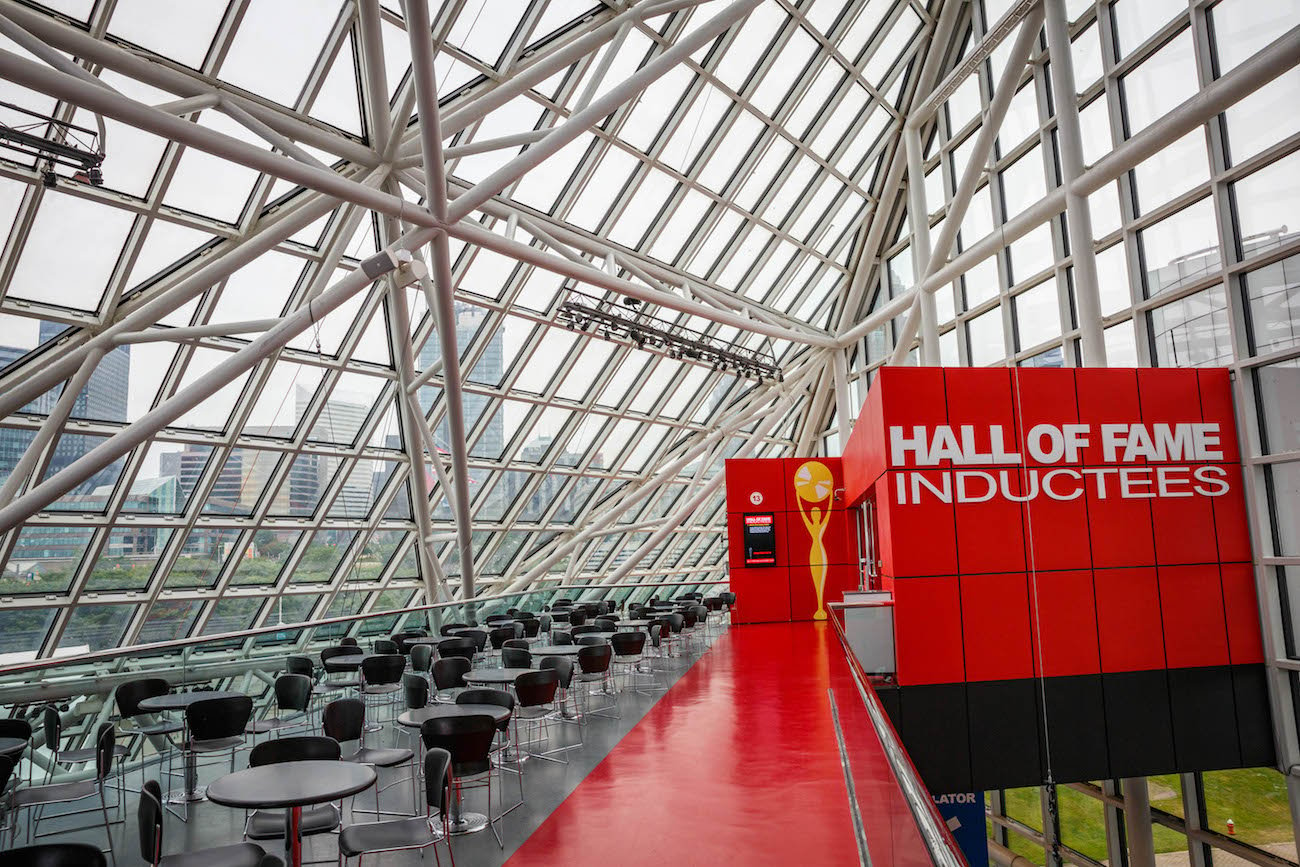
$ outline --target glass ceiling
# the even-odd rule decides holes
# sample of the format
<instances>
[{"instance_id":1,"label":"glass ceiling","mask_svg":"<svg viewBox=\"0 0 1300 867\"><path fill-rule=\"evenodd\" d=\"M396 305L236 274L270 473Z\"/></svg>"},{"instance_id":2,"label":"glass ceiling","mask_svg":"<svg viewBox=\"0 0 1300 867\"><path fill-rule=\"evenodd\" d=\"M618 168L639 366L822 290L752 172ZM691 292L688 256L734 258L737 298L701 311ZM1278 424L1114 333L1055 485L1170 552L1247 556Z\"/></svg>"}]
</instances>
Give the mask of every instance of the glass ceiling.
<instances>
[{"instance_id":1,"label":"glass ceiling","mask_svg":"<svg viewBox=\"0 0 1300 867\"><path fill-rule=\"evenodd\" d=\"M754 456L786 454L823 427L827 406L808 390L829 363L798 336L827 337L840 327L863 228L883 185L882 161L893 149L914 59L934 24L922 4L901 0L768 0L469 216L491 231L648 286L645 272L686 299L779 326L784 337L651 305L644 309L752 348L770 345L787 382L761 382L554 324L568 290L608 291L452 238L451 243L477 593L558 581L725 579L720 462L746 446ZM396 316L381 279L139 445L8 531L0 542L0 661L249 627L272 615L300 619L420 603L438 578L422 572L410 475L420 472L429 489L434 555L459 594L456 522L442 476L457 433L447 421L437 332L418 286L399 291L407 316ZM102 187L62 175L47 187L36 159L5 151L0 166L0 395L106 326L159 298L198 269L234 256L279 220L326 205L308 225L155 319L150 330L275 318L297 310L378 250L385 223L377 214L107 117ZM18 7L43 21L42 39L72 57L71 32L91 33L106 53L89 68L116 93L155 107L216 90L304 132L294 155L359 178L384 161L376 124L411 112L411 58L402 7L376 4L311 0L124 0L114 3L68 0ZM438 82L444 119L631 8L638 11L586 53L445 139L452 191L478 183L526 149L469 145L553 128L727 8L724 1L430 0ZM152 335L150 340L117 345L97 362L52 441L13 486L29 491L221 364L257 335ZM8 481L63 389L58 385L0 422L0 484ZM270 152L264 129L221 103L171 108L184 119ZM415 204L423 195L417 116L405 129L384 188ZM438 452L403 424L394 346L413 345L419 400ZM31 89L0 81L0 101L94 129L94 115ZM686 520L644 552L651 534L688 506ZM149 58L149 74L122 58ZM33 57L0 37L0 49ZM556 233L573 249L554 250Z\"/></svg>"}]
</instances>

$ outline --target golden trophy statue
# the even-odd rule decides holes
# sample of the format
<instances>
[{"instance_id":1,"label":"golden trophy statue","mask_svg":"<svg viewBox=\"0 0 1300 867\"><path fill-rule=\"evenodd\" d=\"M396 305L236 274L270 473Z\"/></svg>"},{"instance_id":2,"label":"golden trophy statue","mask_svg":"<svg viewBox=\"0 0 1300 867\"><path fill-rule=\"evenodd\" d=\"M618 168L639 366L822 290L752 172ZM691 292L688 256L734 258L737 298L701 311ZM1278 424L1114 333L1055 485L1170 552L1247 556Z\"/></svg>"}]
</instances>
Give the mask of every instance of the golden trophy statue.
<instances>
[{"instance_id":1,"label":"golden trophy statue","mask_svg":"<svg viewBox=\"0 0 1300 867\"><path fill-rule=\"evenodd\" d=\"M833 491L833 477L831 471L821 462L811 460L800 465L794 475L794 486L803 522L809 533L812 542L809 553L810 572L816 590L818 607L813 619L819 621L827 619L823 598L827 564L827 558L823 538L829 520L830 504Z\"/></svg>"}]
</instances>

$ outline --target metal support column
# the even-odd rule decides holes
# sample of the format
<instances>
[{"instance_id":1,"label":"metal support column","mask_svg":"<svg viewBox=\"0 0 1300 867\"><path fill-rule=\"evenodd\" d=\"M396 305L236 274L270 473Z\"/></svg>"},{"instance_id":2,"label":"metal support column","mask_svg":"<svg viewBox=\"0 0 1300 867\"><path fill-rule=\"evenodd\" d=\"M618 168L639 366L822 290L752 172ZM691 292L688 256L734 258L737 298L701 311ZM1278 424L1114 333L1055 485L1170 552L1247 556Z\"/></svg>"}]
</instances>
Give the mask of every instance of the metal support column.
<instances>
[{"instance_id":1,"label":"metal support column","mask_svg":"<svg viewBox=\"0 0 1300 867\"><path fill-rule=\"evenodd\" d=\"M1016 91L1016 87L1038 39L1038 31L1043 19L1042 7L1035 7L1025 17L998 82L992 100L974 141L969 161L956 188L940 233L934 241L926 271L917 277L909 315L899 332L898 339L889 363L898 364L905 359L918 331L922 301L922 288L930 284L953 249L959 229L978 182L982 176L998 132ZM909 118L908 126L919 125Z\"/></svg>"},{"instance_id":2,"label":"metal support column","mask_svg":"<svg viewBox=\"0 0 1300 867\"><path fill-rule=\"evenodd\" d=\"M1124 807L1125 829L1130 867L1154 867L1155 863L1153 834L1148 784L1145 777L1121 779Z\"/></svg>"},{"instance_id":3,"label":"metal support column","mask_svg":"<svg viewBox=\"0 0 1300 867\"><path fill-rule=\"evenodd\" d=\"M841 455L845 451L852 430L851 417L857 410L851 404L848 380L847 349L839 350L830 350L833 364L836 408L837 414L839 447Z\"/></svg>"},{"instance_id":4,"label":"metal support column","mask_svg":"<svg viewBox=\"0 0 1300 867\"><path fill-rule=\"evenodd\" d=\"M1051 62L1051 84L1057 120L1057 136L1063 185L1066 189L1066 212L1070 248L1073 264L1073 283L1078 313L1083 365L1088 366L1106 366L1106 358L1090 208L1087 197L1074 190L1074 183L1084 170L1077 98L1070 45L1068 18L1064 0L1044 0L1047 37Z\"/></svg>"},{"instance_id":5,"label":"metal support column","mask_svg":"<svg viewBox=\"0 0 1300 867\"><path fill-rule=\"evenodd\" d=\"M919 278L928 273L931 257L929 215L924 184L924 169L920 128L907 124L902 131L907 167L908 218L911 231L911 253L915 278L919 283ZM921 295L921 323L920 364L934 367L940 363L936 299L932 292Z\"/></svg>"}]
</instances>

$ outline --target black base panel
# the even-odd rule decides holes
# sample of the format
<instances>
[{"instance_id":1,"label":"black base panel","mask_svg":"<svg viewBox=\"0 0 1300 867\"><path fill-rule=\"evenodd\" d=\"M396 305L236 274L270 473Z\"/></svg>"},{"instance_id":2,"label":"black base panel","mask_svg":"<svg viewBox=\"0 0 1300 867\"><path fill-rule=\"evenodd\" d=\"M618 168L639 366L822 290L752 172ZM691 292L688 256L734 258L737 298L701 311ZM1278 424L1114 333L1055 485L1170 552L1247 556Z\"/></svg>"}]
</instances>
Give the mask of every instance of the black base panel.
<instances>
[{"instance_id":1,"label":"black base panel","mask_svg":"<svg viewBox=\"0 0 1300 867\"><path fill-rule=\"evenodd\" d=\"M975 789L1012 788L1038 785L1042 778L1039 725L1042 716L1035 682L1031 680L1004 681L968 683L967 688L972 774Z\"/></svg>"},{"instance_id":2,"label":"black base panel","mask_svg":"<svg viewBox=\"0 0 1300 867\"><path fill-rule=\"evenodd\" d=\"M1042 699L1044 703L1047 732L1046 743L1042 748L1043 756L1050 756L1051 779L1059 783L1081 782L1111 778L1101 674L1046 678L1042 683ZM1043 780L1048 776L1044 767Z\"/></svg>"},{"instance_id":3,"label":"black base panel","mask_svg":"<svg viewBox=\"0 0 1300 867\"><path fill-rule=\"evenodd\" d=\"M1265 668L1263 664L1233 666L1231 670L1236 706L1238 732L1242 767L1267 767L1276 765L1275 746Z\"/></svg>"},{"instance_id":4,"label":"black base panel","mask_svg":"<svg viewBox=\"0 0 1300 867\"><path fill-rule=\"evenodd\" d=\"M879 688L877 692L924 781L934 794L1038 785L1050 778L1059 783L1243 767L1272 767L1275 761L1270 708L1263 665L1244 665L1112 673L1053 678Z\"/></svg>"},{"instance_id":5,"label":"black base panel","mask_svg":"<svg viewBox=\"0 0 1300 867\"><path fill-rule=\"evenodd\" d=\"M900 689L901 737L914 765L928 789L935 794L973 791L970 761L965 683L946 684L910 686Z\"/></svg>"},{"instance_id":6,"label":"black base panel","mask_svg":"<svg viewBox=\"0 0 1300 867\"><path fill-rule=\"evenodd\" d=\"M1118 777L1132 777L1177 772L1174 747L1167 672L1163 670L1103 674L1102 678L1111 773Z\"/></svg>"},{"instance_id":7,"label":"black base panel","mask_svg":"<svg viewBox=\"0 0 1300 867\"><path fill-rule=\"evenodd\" d=\"M896 732L902 732L899 688L895 686L888 686L880 685L873 688L887 715Z\"/></svg>"},{"instance_id":8,"label":"black base panel","mask_svg":"<svg viewBox=\"0 0 1300 867\"><path fill-rule=\"evenodd\" d=\"M1241 762L1236 711L1231 671L1226 665L1196 668L1174 669L1168 672L1176 763L1178 768L1215 769L1239 767Z\"/></svg>"}]
</instances>

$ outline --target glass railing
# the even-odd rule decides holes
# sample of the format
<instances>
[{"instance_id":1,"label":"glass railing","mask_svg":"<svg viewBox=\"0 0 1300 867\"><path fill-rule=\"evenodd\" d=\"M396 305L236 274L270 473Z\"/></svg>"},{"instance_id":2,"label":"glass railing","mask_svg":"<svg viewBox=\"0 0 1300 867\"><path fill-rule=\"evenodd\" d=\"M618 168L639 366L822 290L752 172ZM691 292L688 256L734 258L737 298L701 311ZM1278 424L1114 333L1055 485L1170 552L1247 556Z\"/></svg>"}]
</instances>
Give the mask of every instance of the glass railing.
<instances>
[{"instance_id":1,"label":"glass railing","mask_svg":"<svg viewBox=\"0 0 1300 867\"><path fill-rule=\"evenodd\" d=\"M923 850L934 865L958 867L967 864L892 725L846 635L842 621L845 608L880 608L882 602L832 603L830 620L845 655L860 704L848 707L842 699L837 710L837 724L841 719L848 735L842 740L847 780L857 779L861 791L856 794L854 809L862 815L859 821L861 845L872 850L869 857L873 862L913 863Z\"/></svg>"},{"instance_id":2,"label":"glass railing","mask_svg":"<svg viewBox=\"0 0 1300 867\"><path fill-rule=\"evenodd\" d=\"M276 623L248 629L9 664L0 669L0 717L22 717L31 721L36 732L26 758L42 776L49 764L38 715L46 704L59 708L64 719L64 748L78 745L102 722L116 718L112 691L122 683L145 677L163 677L174 690L233 689L254 697L259 714L272 703L274 677L284 672L286 656L303 655L318 661L320 649L336 645L345 637L354 639L367 651L374 641L401 631L422 628L436 636L444 623L478 624L511 608L542 613L561 597L578 602L611 599L621 602L672 597L695 591L710 594L725 588L726 581L684 581L550 586L545 588L475 597L472 601L455 601L290 623ZM129 767L156 758L144 738L136 738L127 761ZM77 777L89 771L66 774L63 768L54 769L57 777Z\"/></svg>"}]
</instances>

